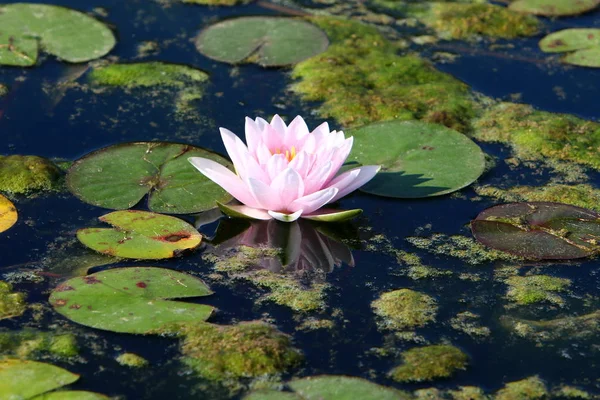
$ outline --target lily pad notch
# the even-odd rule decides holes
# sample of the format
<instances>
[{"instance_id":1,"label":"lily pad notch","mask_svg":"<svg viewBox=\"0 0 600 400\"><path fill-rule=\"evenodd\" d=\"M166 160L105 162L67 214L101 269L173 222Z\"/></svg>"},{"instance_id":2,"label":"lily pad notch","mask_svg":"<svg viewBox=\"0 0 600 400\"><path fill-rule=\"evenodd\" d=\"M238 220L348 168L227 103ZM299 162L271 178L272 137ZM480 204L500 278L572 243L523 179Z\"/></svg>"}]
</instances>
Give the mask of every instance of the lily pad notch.
<instances>
[{"instance_id":1,"label":"lily pad notch","mask_svg":"<svg viewBox=\"0 0 600 400\"><path fill-rule=\"evenodd\" d=\"M66 8L52 5L23 3L0 5L0 65L19 66L32 66L36 64L40 49L64 61L71 63L82 63L102 57L110 52L116 43L115 36L109 28L99 21L81 12Z\"/></svg>"},{"instance_id":2,"label":"lily pad notch","mask_svg":"<svg viewBox=\"0 0 600 400\"><path fill-rule=\"evenodd\" d=\"M214 60L234 64L246 62L252 62L264 67L279 67L292 65L325 51L330 43L326 34L318 27L308 22L299 19L280 17L265 17L253 16L225 20L210 26L202 31L195 40L196 47L200 53Z\"/></svg>"}]
</instances>

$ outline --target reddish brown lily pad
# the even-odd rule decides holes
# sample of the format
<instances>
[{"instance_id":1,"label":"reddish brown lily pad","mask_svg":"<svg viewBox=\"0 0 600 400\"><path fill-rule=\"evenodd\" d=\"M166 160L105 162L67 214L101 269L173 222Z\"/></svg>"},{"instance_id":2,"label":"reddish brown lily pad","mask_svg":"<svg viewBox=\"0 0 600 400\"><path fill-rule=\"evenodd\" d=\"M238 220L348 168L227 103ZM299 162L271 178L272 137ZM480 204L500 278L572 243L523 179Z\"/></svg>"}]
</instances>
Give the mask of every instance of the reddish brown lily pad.
<instances>
[{"instance_id":1,"label":"reddish brown lily pad","mask_svg":"<svg viewBox=\"0 0 600 400\"><path fill-rule=\"evenodd\" d=\"M489 247L529 259L570 259L586 257L597 253L600 249L600 214L590 210L565 204L548 202L525 202L499 205L487 209L480 213L475 220L471 222L471 227L474 237L480 242Z\"/></svg>"}]
</instances>

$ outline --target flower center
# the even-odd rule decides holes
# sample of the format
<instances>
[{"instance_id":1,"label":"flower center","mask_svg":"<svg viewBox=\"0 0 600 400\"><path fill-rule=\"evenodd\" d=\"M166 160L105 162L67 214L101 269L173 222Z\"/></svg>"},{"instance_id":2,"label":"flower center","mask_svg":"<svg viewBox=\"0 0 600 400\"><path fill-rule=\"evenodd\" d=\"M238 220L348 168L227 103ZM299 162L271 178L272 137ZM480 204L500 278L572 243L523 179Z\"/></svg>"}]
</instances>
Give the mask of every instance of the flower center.
<instances>
[{"instance_id":1,"label":"flower center","mask_svg":"<svg viewBox=\"0 0 600 400\"><path fill-rule=\"evenodd\" d=\"M285 151L280 148L275 149L274 153L272 150L272 154L284 154L289 163L290 162L295 158L296 154L297 154L295 146L292 146L290 150L285 149Z\"/></svg>"}]
</instances>

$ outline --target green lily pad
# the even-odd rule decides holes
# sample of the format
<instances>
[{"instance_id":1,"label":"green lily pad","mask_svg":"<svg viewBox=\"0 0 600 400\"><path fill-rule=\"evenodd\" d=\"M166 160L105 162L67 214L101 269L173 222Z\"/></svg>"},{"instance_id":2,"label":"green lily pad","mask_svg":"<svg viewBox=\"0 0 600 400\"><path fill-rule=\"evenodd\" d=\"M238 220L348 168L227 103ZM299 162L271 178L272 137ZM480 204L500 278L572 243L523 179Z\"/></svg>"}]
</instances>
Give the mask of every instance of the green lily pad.
<instances>
[{"instance_id":1,"label":"green lily pad","mask_svg":"<svg viewBox=\"0 0 600 400\"><path fill-rule=\"evenodd\" d=\"M31 400L109 400L109 397L97 393L85 391L58 391L41 395L34 398Z\"/></svg>"},{"instance_id":2,"label":"green lily pad","mask_svg":"<svg viewBox=\"0 0 600 400\"><path fill-rule=\"evenodd\" d=\"M30 399L36 396L72 383L78 380L79 376L68 371L50 364L37 362L12 359L0 360L0 399L14 400L25 399Z\"/></svg>"},{"instance_id":3,"label":"green lily pad","mask_svg":"<svg viewBox=\"0 0 600 400\"><path fill-rule=\"evenodd\" d=\"M42 4L16 3L0 6L0 65L25 66L31 66L36 63L39 48L65 61L73 63L84 62L104 56L115 46L115 38L112 32L106 25L83 13L62 7Z\"/></svg>"},{"instance_id":4,"label":"green lily pad","mask_svg":"<svg viewBox=\"0 0 600 400\"><path fill-rule=\"evenodd\" d=\"M520 12L544 16L566 16L582 14L595 8L600 4L600 0L517 0L510 4L509 9Z\"/></svg>"},{"instance_id":5,"label":"green lily pad","mask_svg":"<svg viewBox=\"0 0 600 400\"><path fill-rule=\"evenodd\" d=\"M546 202L530 202L528 203L512 203L491 207L480 213L475 220L471 222L471 227L474 237L480 242L489 247L529 259L569 259L586 257L596 253L600 250L600 214L590 210L565 204Z\"/></svg>"},{"instance_id":6,"label":"green lily pad","mask_svg":"<svg viewBox=\"0 0 600 400\"><path fill-rule=\"evenodd\" d=\"M206 321L213 312L212 306L168 300L211 295L212 291L199 279L189 275L164 268L148 267L129 267L112 269L81 277L72 278L55 288L49 300L56 311L75 322L93 328L125 333L148 334L162 327L177 323Z\"/></svg>"},{"instance_id":7,"label":"green lily pad","mask_svg":"<svg viewBox=\"0 0 600 400\"><path fill-rule=\"evenodd\" d=\"M67 172L67 185L70 191L83 201L97 206L112 209L128 209L138 203L145 195L149 193L148 208L153 211L162 213L183 214L199 212L216 207L216 201L227 203L232 197L217 185L200 173L186 160L190 157L201 157L208 158L229 167L231 163L219 155L200 148L182 144L159 142L137 142L110 146L91 153L76 161Z\"/></svg>"},{"instance_id":8,"label":"green lily pad","mask_svg":"<svg viewBox=\"0 0 600 400\"><path fill-rule=\"evenodd\" d=\"M366 400L400 400L413 398L412 396L394 389L381 386L363 379L353 377L339 376L331 376L323 375L293 380L287 385L300 395L302 399L311 400L353 400L357 399Z\"/></svg>"},{"instance_id":9,"label":"green lily pad","mask_svg":"<svg viewBox=\"0 0 600 400\"><path fill-rule=\"evenodd\" d=\"M117 211L104 215L98 219L109 224L115 228L90 228L80 229L77 233L77 238L86 246L100 253L116 257L140 259L161 259L174 257L179 252L197 247L201 241L201 236L193 226L178 218L159 214L141 211L129 210L125 211Z\"/></svg>"},{"instance_id":10,"label":"green lily pad","mask_svg":"<svg viewBox=\"0 0 600 400\"><path fill-rule=\"evenodd\" d=\"M365 192L382 196L400 198L415 198L437 196L453 192L467 186L473 182L483 173L485 165L484 153L474 142L462 134L440 125L416 121L388 121L368 125L348 132L354 139L354 145L348 161L355 161L364 165L381 165L382 169L371 181L360 189Z\"/></svg>"},{"instance_id":11,"label":"green lily pad","mask_svg":"<svg viewBox=\"0 0 600 400\"><path fill-rule=\"evenodd\" d=\"M561 61L573 65L589 67L600 67L600 29L566 29L548 35L539 42L541 50L548 53L555 53L570 52Z\"/></svg>"},{"instance_id":12,"label":"green lily pad","mask_svg":"<svg viewBox=\"0 0 600 400\"><path fill-rule=\"evenodd\" d=\"M270 67L292 65L325 51L329 43L327 36L321 29L305 21L290 18L276 17L243 17L226 20L210 26L201 32L196 41L196 47L202 54L212 59L233 64L245 62L251 62Z\"/></svg>"}]
</instances>

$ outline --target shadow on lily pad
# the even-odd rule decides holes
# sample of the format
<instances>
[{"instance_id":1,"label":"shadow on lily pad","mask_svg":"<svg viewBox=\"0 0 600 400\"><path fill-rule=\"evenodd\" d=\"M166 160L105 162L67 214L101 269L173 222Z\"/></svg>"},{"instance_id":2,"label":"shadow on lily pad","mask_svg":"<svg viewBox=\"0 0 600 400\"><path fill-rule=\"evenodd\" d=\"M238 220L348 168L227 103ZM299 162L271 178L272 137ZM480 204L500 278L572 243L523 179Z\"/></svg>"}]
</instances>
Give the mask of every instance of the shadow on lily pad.
<instances>
[{"instance_id":1,"label":"shadow on lily pad","mask_svg":"<svg viewBox=\"0 0 600 400\"><path fill-rule=\"evenodd\" d=\"M400 198L419 198L445 194L455 190L451 188L439 186L428 186L427 182L434 180L430 178L424 178L422 174L407 174L403 172L380 172L367 184L360 189L364 192L381 196Z\"/></svg>"}]
</instances>

